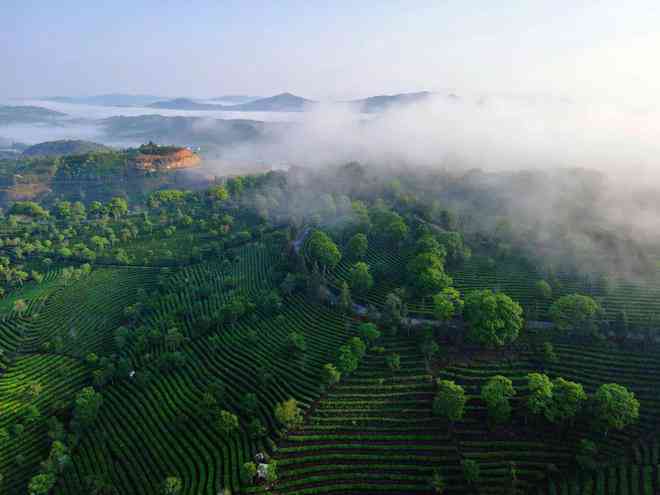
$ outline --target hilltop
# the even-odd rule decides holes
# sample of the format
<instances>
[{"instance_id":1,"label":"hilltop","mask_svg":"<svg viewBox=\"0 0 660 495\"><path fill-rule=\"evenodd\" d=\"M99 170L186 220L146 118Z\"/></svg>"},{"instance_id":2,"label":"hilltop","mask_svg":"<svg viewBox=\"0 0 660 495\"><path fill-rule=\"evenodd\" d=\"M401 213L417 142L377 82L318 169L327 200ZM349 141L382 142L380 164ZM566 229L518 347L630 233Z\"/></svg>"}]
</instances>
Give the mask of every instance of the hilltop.
<instances>
[{"instance_id":1,"label":"hilltop","mask_svg":"<svg viewBox=\"0 0 660 495\"><path fill-rule=\"evenodd\" d=\"M162 97L150 95L134 95L128 94L114 93L112 94L97 95L86 97L68 97L60 96L43 98L44 100L65 103L105 106L145 106L163 99Z\"/></svg>"},{"instance_id":2,"label":"hilltop","mask_svg":"<svg viewBox=\"0 0 660 495\"><path fill-rule=\"evenodd\" d=\"M302 111L308 106L317 102L286 92L274 96L260 99L250 102L230 107L231 110L246 111Z\"/></svg>"},{"instance_id":3,"label":"hilltop","mask_svg":"<svg viewBox=\"0 0 660 495\"><path fill-rule=\"evenodd\" d=\"M0 201L34 199L40 198L52 192L64 194L72 194L72 188L79 194L90 196L97 194L96 186L100 186L100 194L105 194L117 183L116 191L142 191L146 188L143 178L158 176L180 170L195 168L201 164L201 158L189 149L175 146L160 146L150 143L136 148L118 150L102 147L78 154L62 154L58 156L24 155L14 159L0 160ZM50 147L52 143L42 143Z\"/></svg>"},{"instance_id":4,"label":"hilltop","mask_svg":"<svg viewBox=\"0 0 660 495\"><path fill-rule=\"evenodd\" d=\"M211 98L211 101L217 101L225 103L230 105L235 104L240 104L245 103L263 98L263 97L259 96L239 95L223 95L217 97Z\"/></svg>"},{"instance_id":5,"label":"hilltop","mask_svg":"<svg viewBox=\"0 0 660 495\"><path fill-rule=\"evenodd\" d=\"M240 104L228 105L200 103L188 98L180 98L153 103L148 107L160 109L187 110L231 111L241 111L264 112L276 111L279 112L293 112L302 111L307 106L316 103L315 101L306 99L289 93L283 93L266 98L262 98Z\"/></svg>"},{"instance_id":6,"label":"hilltop","mask_svg":"<svg viewBox=\"0 0 660 495\"><path fill-rule=\"evenodd\" d=\"M6 106L0 105L0 125L19 124L52 121L66 116L66 114L64 113L37 106Z\"/></svg>"},{"instance_id":7,"label":"hilltop","mask_svg":"<svg viewBox=\"0 0 660 495\"><path fill-rule=\"evenodd\" d=\"M82 140L59 140L55 141L50 141L36 144L25 149L22 154L27 157L42 156L57 156L83 154L98 151L110 151L111 149L101 144Z\"/></svg>"},{"instance_id":8,"label":"hilltop","mask_svg":"<svg viewBox=\"0 0 660 495\"><path fill-rule=\"evenodd\" d=\"M160 172L191 168L197 167L201 164L201 160L197 154L193 153L190 149L171 146L159 146L151 142L141 146L137 150L137 155L131 159L131 163L136 171L145 172Z\"/></svg>"},{"instance_id":9,"label":"hilltop","mask_svg":"<svg viewBox=\"0 0 660 495\"><path fill-rule=\"evenodd\" d=\"M421 102L432 96L432 92L424 91L422 92L408 93L404 93L392 95L379 95L351 101L350 103L360 109L360 111L367 113L382 111L396 105L403 105Z\"/></svg>"},{"instance_id":10,"label":"hilltop","mask_svg":"<svg viewBox=\"0 0 660 495\"><path fill-rule=\"evenodd\" d=\"M216 145L231 144L255 140L261 137L265 128L277 126L278 124L246 119L213 119L198 117L190 117L176 116L172 117L157 115L144 115L133 117L122 116L103 119L99 123L108 139L118 141L144 141L166 142L184 146L193 145L200 146L209 144Z\"/></svg>"},{"instance_id":11,"label":"hilltop","mask_svg":"<svg viewBox=\"0 0 660 495\"><path fill-rule=\"evenodd\" d=\"M224 106L216 104L200 103L188 98L177 98L170 100L160 101L147 105L151 108L160 109L185 110L224 110Z\"/></svg>"}]
</instances>

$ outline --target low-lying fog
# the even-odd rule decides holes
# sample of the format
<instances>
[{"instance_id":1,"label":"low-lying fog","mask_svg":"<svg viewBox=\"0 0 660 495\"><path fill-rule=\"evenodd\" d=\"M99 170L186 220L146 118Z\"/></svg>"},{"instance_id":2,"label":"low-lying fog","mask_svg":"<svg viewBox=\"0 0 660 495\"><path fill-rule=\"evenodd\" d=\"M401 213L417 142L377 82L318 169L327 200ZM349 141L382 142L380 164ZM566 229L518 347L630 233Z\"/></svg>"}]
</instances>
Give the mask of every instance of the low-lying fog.
<instances>
[{"instance_id":1,"label":"low-lying fog","mask_svg":"<svg viewBox=\"0 0 660 495\"><path fill-rule=\"evenodd\" d=\"M258 112L196 111L157 109L146 107L115 107L57 102L45 100L32 99L30 100L10 100L0 101L0 104L13 106L24 105L36 106L64 113L66 117L53 122L25 124L0 125L0 137L19 142L30 144L53 140L70 139L79 139L90 140L110 145L121 146L131 146L141 144L141 139L120 139L107 135L97 121L105 118L122 116L133 117L144 115L159 115L167 117L200 117L206 119L243 119L267 122L293 122L302 120L302 114L295 112Z\"/></svg>"},{"instance_id":2,"label":"low-lying fog","mask_svg":"<svg viewBox=\"0 0 660 495\"><path fill-rule=\"evenodd\" d=\"M416 166L446 167L458 164L488 170L546 169L580 167L598 170L628 179L636 178L647 184L659 182L657 172L660 159L660 116L657 111L623 108L617 106L546 99L530 100L509 97L489 98L464 97L458 100L440 94L421 102L393 108L378 114L362 114L342 103L319 104L306 112L257 112L182 111L132 107L109 107L30 100L10 103L36 105L66 113L67 117L51 124L13 125L0 127L0 137L31 143L54 139L88 139L110 144L139 144L140 129L133 133L106 135L96 122L107 117L149 115L203 117L185 128L186 140L202 134L206 140L217 138L217 147L222 149L223 155L310 166L321 166L356 160L371 163L399 163ZM223 129L214 119L252 119L266 122L248 132ZM179 127L170 127L162 134L171 140L181 135Z\"/></svg>"}]
</instances>

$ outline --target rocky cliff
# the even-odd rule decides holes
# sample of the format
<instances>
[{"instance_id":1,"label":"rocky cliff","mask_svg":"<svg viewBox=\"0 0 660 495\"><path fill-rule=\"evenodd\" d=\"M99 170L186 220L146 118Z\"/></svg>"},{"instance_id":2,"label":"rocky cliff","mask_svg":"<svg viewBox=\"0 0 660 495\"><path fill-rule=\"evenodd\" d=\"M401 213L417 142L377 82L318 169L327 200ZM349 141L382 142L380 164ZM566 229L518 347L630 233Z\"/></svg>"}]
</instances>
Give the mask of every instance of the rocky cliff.
<instances>
[{"instance_id":1,"label":"rocky cliff","mask_svg":"<svg viewBox=\"0 0 660 495\"><path fill-rule=\"evenodd\" d=\"M183 148L165 154L161 153L157 154L144 153L140 153L134 158L133 163L135 170L146 173L167 171L192 168L199 166L201 162L199 156L188 149Z\"/></svg>"}]
</instances>

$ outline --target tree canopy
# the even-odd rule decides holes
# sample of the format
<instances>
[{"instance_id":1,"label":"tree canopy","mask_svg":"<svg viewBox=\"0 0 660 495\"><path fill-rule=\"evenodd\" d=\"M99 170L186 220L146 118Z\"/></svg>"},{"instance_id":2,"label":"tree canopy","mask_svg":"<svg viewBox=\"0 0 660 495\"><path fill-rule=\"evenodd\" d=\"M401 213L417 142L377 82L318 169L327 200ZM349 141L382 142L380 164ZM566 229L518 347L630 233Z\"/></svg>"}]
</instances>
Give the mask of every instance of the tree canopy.
<instances>
[{"instance_id":1,"label":"tree canopy","mask_svg":"<svg viewBox=\"0 0 660 495\"><path fill-rule=\"evenodd\" d=\"M490 290L486 289L469 293L465 298L464 315L468 328L468 338L472 341L488 347L500 347L511 343L516 340L523 325L523 312L521 306L504 293L495 293Z\"/></svg>"},{"instance_id":2,"label":"tree canopy","mask_svg":"<svg viewBox=\"0 0 660 495\"><path fill-rule=\"evenodd\" d=\"M350 287L353 293L359 295L363 295L369 291L373 285L373 278L369 271L369 265L363 262L357 262L352 268L349 276L350 278Z\"/></svg>"},{"instance_id":3,"label":"tree canopy","mask_svg":"<svg viewBox=\"0 0 660 495\"><path fill-rule=\"evenodd\" d=\"M292 398L276 405L274 413L277 420L288 429L292 429L302 425L303 419L302 412L295 399Z\"/></svg>"},{"instance_id":4,"label":"tree canopy","mask_svg":"<svg viewBox=\"0 0 660 495\"><path fill-rule=\"evenodd\" d=\"M346 247L346 255L352 260L359 260L363 259L366 254L368 247L368 241L367 236L363 233L357 233L350 239Z\"/></svg>"},{"instance_id":5,"label":"tree canopy","mask_svg":"<svg viewBox=\"0 0 660 495\"><path fill-rule=\"evenodd\" d=\"M593 396L593 402L595 417L596 421L604 425L606 431L611 429L620 430L636 421L639 417L639 412L640 404L633 393L623 386L615 383L611 383L601 385Z\"/></svg>"},{"instance_id":6,"label":"tree canopy","mask_svg":"<svg viewBox=\"0 0 660 495\"><path fill-rule=\"evenodd\" d=\"M450 380L439 380L436 395L433 402L433 413L443 417L451 422L460 421L463 417L467 400L463 387Z\"/></svg>"},{"instance_id":7,"label":"tree canopy","mask_svg":"<svg viewBox=\"0 0 660 495\"><path fill-rule=\"evenodd\" d=\"M436 319L440 321L450 321L453 317L462 315L464 303L460 296L460 293L455 289L451 287L447 287L433 297L433 314Z\"/></svg>"},{"instance_id":8,"label":"tree canopy","mask_svg":"<svg viewBox=\"0 0 660 495\"><path fill-rule=\"evenodd\" d=\"M556 300L551 306L549 310L549 314L555 325L560 331L588 336L594 334L598 328L598 323L602 313L600 305L592 298L588 296L579 294L572 294L563 296Z\"/></svg>"},{"instance_id":9,"label":"tree canopy","mask_svg":"<svg viewBox=\"0 0 660 495\"><path fill-rule=\"evenodd\" d=\"M486 404L491 421L495 423L502 423L506 421L510 418L512 408L510 404L510 399L517 394L510 379L501 375L495 375L488 380L481 388L481 398Z\"/></svg>"},{"instance_id":10,"label":"tree canopy","mask_svg":"<svg viewBox=\"0 0 660 495\"><path fill-rule=\"evenodd\" d=\"M325 270L334 268L338 264L341 259L341 252L337 246L327 234L320 230L315 230L309 237L306 248L309 257L320 265Z\"/></svg>"}]
</instances>

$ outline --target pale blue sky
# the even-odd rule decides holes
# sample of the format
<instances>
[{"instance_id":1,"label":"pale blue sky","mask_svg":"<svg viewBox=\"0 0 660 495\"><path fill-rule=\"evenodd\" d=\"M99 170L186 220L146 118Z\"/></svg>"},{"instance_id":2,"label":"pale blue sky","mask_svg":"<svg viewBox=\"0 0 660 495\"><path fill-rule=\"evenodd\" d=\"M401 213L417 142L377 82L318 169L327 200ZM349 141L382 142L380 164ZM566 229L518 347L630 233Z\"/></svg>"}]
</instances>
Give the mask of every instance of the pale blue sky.
<instances>
[{"instance_id":1,"label":"pale blue sky","mask_svg":"<svg viewBox=\"0 0 660 495\"><path fill-rule=\"evenodd\" d=\"M235 93L265 95L288 91L314 98L351 98L383 93L449 89L461 92L537 93L655 103L660 85L660 1L534 1L454 0L439 1L336 0L332 1L112 0L104 3L85 0L0 0L0 96L85 95L114 92L203 97Z\"/></svg>"}]
</instances>

